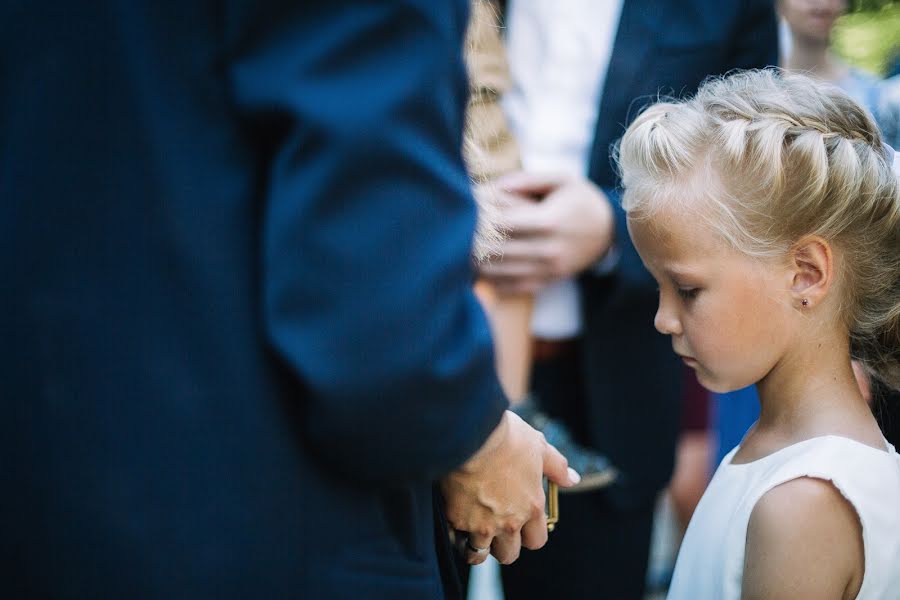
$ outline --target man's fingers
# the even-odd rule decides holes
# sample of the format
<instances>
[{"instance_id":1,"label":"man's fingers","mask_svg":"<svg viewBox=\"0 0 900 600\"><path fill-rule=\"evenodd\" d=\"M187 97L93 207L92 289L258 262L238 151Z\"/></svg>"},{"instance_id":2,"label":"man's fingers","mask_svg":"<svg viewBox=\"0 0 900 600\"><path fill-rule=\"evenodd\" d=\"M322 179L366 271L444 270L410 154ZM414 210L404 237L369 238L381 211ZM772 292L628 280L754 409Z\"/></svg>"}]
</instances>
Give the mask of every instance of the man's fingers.
<instances>
[{"instance_id":1,"label":"man's fingers","mask_svg":"<svg viewBox=\"0 0 900 600\"><path fill-rule=\"evenodd\" d=\"M549 282L543 278L496 278L491 280L495 287L497 294L501 296L510 296L533 295L546 287Z\"/></svg>"},{"instance_id":2,"label":"man's fingers","mask_svg":"<svg viewBox=\"0 0 900 600\"><path fill-rule=\"evenodd\" d=\"M576 484L580 481L580 476L572 469L568 468L568 463L566 458L554 447L550 444L546 442L543 454L543 465L544 473L549 480L553 481L562 487L570 487Z\"/></svg>"},{"instance_id":3,"label":"man's fingers","mask_svg":"<svg viewBox=\"0 0 900 600\"><path fill-rule=\"evenodd\" d=\"M536 240L527 241L523 240L506 240L498 249L497 255L479 266L480 273L491 280L516 278L522 280L528 279L543 281L548 281L553 278L555 262L554 248L550 243Z\"/></svg>"},{"instance_id":4,"label":"man's fingers","mask_svg":"<svg viewBox=\"0 0 900 600\"><path fill-rule=\"evenodd\" d=\"M563 184L568 177L558 174L538 173L519 171L502 176L496 180L497 187L513 193L534 196L543 196L553 191Z\"/></svg>"},{"instance_id":5,"label":"man's fingers","mask_svg":"<svg viewBox=\"0 0 900 600\"><path fill-rule=\"evenodd\" d=\"M493 195L493 203L500 208L504 210L509 210L516 207L523 208L527 208L536 206L540 200L532 196L522 194L500 187L492 182L484 193L489 193Z\"/></svg>"},{"instance_id":6,"label":"man's fingers","mask_svg":"<svg viewBox=\"0 0 900 600\"><path fill-rule=\"evenodd\" d=\"M499 224L511 239L541 235L548 235L554 232L554 224L550 219L547 211L539 205L521 205L510 206L504 210Z\"/></svg>"},{"instance_id":7,"label":"man's fingers","mask_svg":"<svg viewBox=\"0 0 900 600\"><path fill-rule=\"evenodd\" d=\"M492 261L480 266L480 273L485 277L489 279L504 278L543 278L547 276L546 267L541 263L533 261L517 259L507 260L502 260Z\"/></svg>"},{"instance_id":8,"label":"man's fingers","mask_svg":"<svg viewBox=\"0 0 900 600\"><path fill-rule=\"evenodd\" d=\"M480 564L485 561L491 552L492 542L492 538L475 534L470 534L466 546L466 557L468 564L473 565Z\"/></svg>"},{"instance_id":9,"label":"man's fingers","mask_svg":"<svg viewBox=\"0 0 900 600\"><path fill-rule=\"evenodd\" d=\"M536 550L544 546L548 538L547 522L546 517L542 510L540 515L526 523L521 532L522 546L531 550Z\"/></svg>"},{"instance_id":10,"label":"man's fingers","mask_svg":"<svg viewBox=\"0 0 900 600\"><path fill-rule=\"evenodd\" d=\"M552 262L556 255L557 244L550 240L538 238L524 239L508 238L498 245L496 257L491 258L491 263L500 263L518 260L535 262L541 264L548 264Z\"/></svg>"},{"instance_id":11,"label":"man's fingers","mask_svg":"<svg viewBox=\"0 0 900 600\"><path fill-rule=\"evenodd\" d=\"M494 538L491 547L491 552L500 563L506 565L513 563L519 557L521 549L521 534L519 530L514 532L506 532Z\"/></svg>"}]
</instances>

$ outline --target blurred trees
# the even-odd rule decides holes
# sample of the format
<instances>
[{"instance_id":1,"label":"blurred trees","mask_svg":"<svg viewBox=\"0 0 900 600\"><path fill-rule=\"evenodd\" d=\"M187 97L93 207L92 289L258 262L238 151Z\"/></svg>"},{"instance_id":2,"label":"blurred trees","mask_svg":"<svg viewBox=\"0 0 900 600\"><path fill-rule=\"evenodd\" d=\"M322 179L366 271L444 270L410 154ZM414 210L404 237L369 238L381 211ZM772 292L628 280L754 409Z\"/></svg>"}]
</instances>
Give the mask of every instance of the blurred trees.
<instances>
[{"instance_id":1,"label":"blurred trees","mask_svg":"<svg viewBox=\"0 0 900 600\"><path fill-rule=\"evenodd\" d=\"M877 75L884 76L900 51L900 3L896 0L850 0L851 11L835 24L832 41L835 52L849 63Z\"/></svg>"},{"instance_id":2,"label":"blurred trees","mask_svg":"<svg viewBox=\"0 0 900 600\"><path fill-rule=\"evenodd\" d=\"M896 0L851 0L850 3L851 11L856 12L862 11L869 12L881 10L883 8L892 4L896 4Z\"/></svg>"}]
</instances>

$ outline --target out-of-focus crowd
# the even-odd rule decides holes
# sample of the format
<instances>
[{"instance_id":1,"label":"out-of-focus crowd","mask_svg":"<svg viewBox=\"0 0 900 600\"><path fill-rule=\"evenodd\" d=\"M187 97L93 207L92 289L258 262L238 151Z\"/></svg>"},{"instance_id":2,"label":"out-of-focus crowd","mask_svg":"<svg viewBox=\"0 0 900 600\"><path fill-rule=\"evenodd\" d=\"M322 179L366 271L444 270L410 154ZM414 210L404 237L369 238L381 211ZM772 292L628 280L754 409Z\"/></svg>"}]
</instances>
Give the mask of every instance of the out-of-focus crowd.
<instances>
[{"instance_id":1,"label":"out-of-focus crowd","mask_svg":"<svg viewBox=\"0 0 900 600\"><path fill-rule=\"evenodd\" d=\"M590 597L590 590L603 590L602 598L641 598L646 585L657 592L666 588L675 549L717 463L738 443L760 413L754 387L720 395L703 390L690 370L681 368L648 327L655 305L655 287L644 275L630 245L619 206L614 143L632 116L661 95L688 96L704 78L743 68L775 66L837 85L872 113L887 143L900 145L900 75L883 78L846 62L832 50L832 31L851 7L844 0L787 0L751 2L694 3L474 1L467 49L472 88L467 131L469 169L480 186L483 211L503 232L480 267L482 296L493 320L501 370L511 384L515 409L549 438L582 473L599 473L595 487L585 480L561 501L566 521L547 548L501 569L506 597ZM897 440L897 416L886 390L872 390L867 374L855 364L858 380L890 440ZM653 522L671 548L655 551L660 558L648 567ZM473 590L485 595L484 576L478 575ZM667 508L661 513L655 499L664 490Z\"/></svg>"}]
</instances>

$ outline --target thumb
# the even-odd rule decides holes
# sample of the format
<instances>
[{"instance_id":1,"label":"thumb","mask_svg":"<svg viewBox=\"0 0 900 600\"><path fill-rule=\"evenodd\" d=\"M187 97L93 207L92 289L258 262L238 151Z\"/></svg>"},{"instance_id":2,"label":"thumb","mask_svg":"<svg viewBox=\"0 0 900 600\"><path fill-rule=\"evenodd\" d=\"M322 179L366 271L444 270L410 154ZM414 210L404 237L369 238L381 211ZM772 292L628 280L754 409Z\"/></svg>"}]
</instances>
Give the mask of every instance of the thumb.
<instances>
[{"instance_id":1,"label":"thumb","mask_svg":"<svg viewBox=\"0 0 900 600\"><path fill-rule=\"evenodd\" d=\"M547 478L562 487L570 487L576 485L581 479L580 475L573 469L569 468L567 460L555 447L548 443L546 443L543 455L543 471Z\"/></svg>"},{"instance_id":2,"label":"thumb","mask_svg":"<svg viewBox=\"0 0 900 600\"><path fill-rule=\"evenodd\" d=\"M558 174L538 173L522 171L518 171L500 177L496 182L497 187L510 193L522 195L542 197L552 192L563 184L566 178Z\"/></svg>"}]
</instances>

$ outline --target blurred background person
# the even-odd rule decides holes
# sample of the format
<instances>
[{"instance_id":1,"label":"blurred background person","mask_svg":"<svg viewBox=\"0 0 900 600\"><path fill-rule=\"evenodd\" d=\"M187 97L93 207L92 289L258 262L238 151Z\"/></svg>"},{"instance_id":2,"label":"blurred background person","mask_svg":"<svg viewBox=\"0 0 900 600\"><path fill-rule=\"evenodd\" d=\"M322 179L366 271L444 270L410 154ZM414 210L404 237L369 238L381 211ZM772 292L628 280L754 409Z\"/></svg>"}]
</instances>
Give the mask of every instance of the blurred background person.
<instances>
[{"instance_id":1,"label":"blurred background person","mask_svg":"<svg viewBox=\"0 0 900 600\"><path fill-rule=\"evenodd\" d=\"M494 181L521 168L517 146L499 101L510 86L510 76L502 37L499 6L491 0L473 0L465 47L465 55L470 81L470 95L466 111L466 134L464 140L464 155L469 173L476 185L476 197L479 207L479 228L475 246L476 260L482 261L497 251L505 232L499 207L502 200ZM475 290L487 313L493 334L498 375L515 411L532 410L526 403L532 356L532 339L530 327L534 295L528 292L517 294L498 294L489 281L482 279L476 283ZM609 483L614 476L608 460L574 442L568 430L560 423L545 417L538 424L549 442L567 457L569 464L583 479L569 490L593 489ZM472 573L471 586L475 597L498 594L499 578L496 561L490 561ZM465 584L471 570L462 565L460 570Z\"/></svg>"},{"instance_id":2,"label":"blurred background person","mask_svg":"<svg viewBox=\"0 0 900 600\"><path fill-rule=\"evenodd\" d=\"M662 94L690 94L705 77L735 68L763 67L777 62L777 39L774 9L770 2L654 2L635 0L612 2L535 0L506 2L504 15L513 83L503 102L522 156L524 170L494 182L504 201L502 218L508 233L499 250L480 270L501 294L536 293L532 389L541 410L562 421L576 441L608 457L621 476L605 490L566 495L560 500L565 519L541 555L524 554L516 565L502 569L507 598L579 597L642 598L655 502L672 473L682 400L682 371L666 340L651 327L657 299L655 284L643 268L627 237L609 150L637 109Z\"/></svg>"},{"instance_id":3,"label":"blurred background person","mask_svg":"<svg viewBox=\"0 0 900 600\"><path fill-rule=\"evenodd\" d=\"M508 120L501 105L501 99L511 84L506 51L502 40L499 4L490 0L474 0L466 40L466 60L470 82L470 96L466 110L466 134L464 140L464 155L468 171L475 184L480 216L475 248L476 259L480 262L501 257L507 226L502 208L509 199L499 184L503 176L520 170L521 164L517 143L510 131ZM533 348L531 325L534 298L530 291L499 294L490 280L483 278L476 283L476 291L486 309L493 330L498 371L505 391L516 411L533 417L535 412L527 400ZM565 454L570 465L583 477L579 484L565 491L582 491L606 485L615 475L605 458L574 442L567 427L541 414L540 427L550 443Z\"/></svg>"},{"instance_id":4,"label":"blurred background person","mask_svg":"<svg viewBox=\"0 0 900 600\"><path fill-rule=\"evenodd\" d=\"M836 22L848 9L848 0L777 0L778 12L785 26L783 32L781 65L787 70L806 74L839 86L870 112L885 135L885 142L893 146L899 145L897 134L900 124L894 121L900 118L900 113L891 106L892 101L885 96L885 85L881 78L851 65L836 55L832 48L832 35Z\"/></svg>"},{"instance_id":5,"label":"blurred background person","mask_svg":"<svg viewBox=\"0 0 900 600\"><path fill-rule=\"evenodd\" d=\"M865 101L867 108L872 105L878 78L848 64L833 53L831 46L832 31L836 22L848 9L848 0L777 0L778 12L785 26L783 32L781 66L790 71L800 72L838 85L853 95L857 101Z\"/></svg>"}]
</instances>

